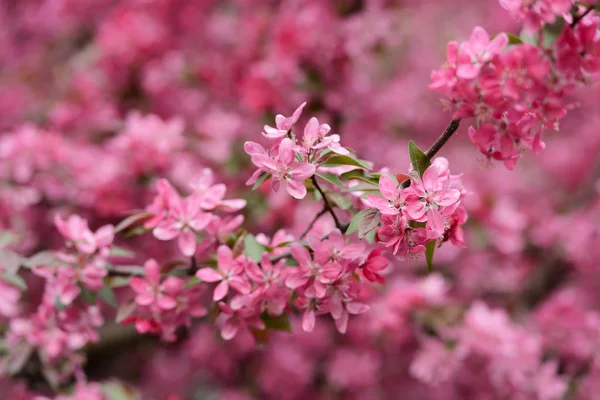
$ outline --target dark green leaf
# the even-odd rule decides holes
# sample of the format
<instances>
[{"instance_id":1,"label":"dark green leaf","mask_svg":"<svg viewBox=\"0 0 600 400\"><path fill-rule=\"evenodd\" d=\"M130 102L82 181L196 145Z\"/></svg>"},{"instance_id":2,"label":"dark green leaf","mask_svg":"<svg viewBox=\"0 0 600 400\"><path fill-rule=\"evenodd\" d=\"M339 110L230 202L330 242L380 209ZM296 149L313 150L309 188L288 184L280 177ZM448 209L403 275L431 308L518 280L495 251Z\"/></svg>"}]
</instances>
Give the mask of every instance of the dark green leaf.
<instances>
[{"instance_id":1,"label":"dark green leaf","mask_svg":"<svg viewBox=\"0 0 600 400\"><path fill-rule=\"evenodd\" d=\"M18 287L23 290L27 290L27 286L25 282L19 275L6 272L1 275L3 280L6 282Z\"/></svg>"},{"instance_id":2,"label":"dark green leaf","mask_svg":"<svg viewBox=\"0 0 600 400\"><path fill-rule=\"evenodd\" d=\"M356 169L340 174L341 178L348 181L351 180L357 180L372 184L378 185L378 182L380 174L371 174L361 169Z\"/></svg>"},{"instance_id":3,"label":"dark green leaf","mask_svg":"<svg viewBox=\"0 0 600 400\"><path fill-rule=\"evenodd\" d=\"M369 170L371 169L371 165L367 162L363 160L356 159L346 155L333 155L326 160L322 165L325 166L336 166L347 165L359 167Z\"/></svg>"},{"instance_id":4,"label":"dark green leaf","mask_svg":"<svg viewBox=\"0 0 600 400\"><path fill-rule=\"evenodd\" d=\"M365 215L372 210L377 210L373 208L369 208L361 211L356 214L353 218L348 227L346 231L346 234L351 234L358 231L360 222L361 222L364 216Z\"/></svg>"},{"instance_id":5,"label":"dark green leaf","mask_svg":"<svg viewBox=\"0 0 600 400\"><path fill-rule=\"evenodd\" d=\"M56 310L60 312L66 309L66 305L61 301L59 296L56 296L55 299L55 306Z\"/></svg>"},{"instance_id":6,"label":"dark green leaf","mask_svg":"<svg viewBox=\"0 0 600 400\"><path fill-rule=\"evenodd\" d=\"M265 250L263 246L257 242L255 237L251 234L247 234L244 239L244 252L245 256L251 259L256 262L260 262L261 257Z\"/></svg>"},{"instance_id":7,"label":"dark green leaf","mask_svg":"<svg viewBox=\"0 0 600 400\"><path fill-rule=\"evenodd\" d=\"M95 304L96 302L96 294L85 287L81 285L80 289L82 296L87 303L90 304Z\"/></svg>"},{"instance_id":8,"label":"dark green leaf","mask_svg":"<svg viewBox=\"0 0 600 400\"><path fill-rule=\"evenodd\" d=\"M261 314L261 319L265 324L266 328L268 329L280 331L291 332L291 326L289 320L288 315L284 313L280 316L275 317L271 316L266 313Z\"/></svg>"},{"instance_id":9,"label":"dark green leaf","mask_svg":"<svg viewBox=\"0 0 600 400\"><path fill-rule=\"evenodd\" d=\"M253 191L260 187L264 182L272 176L270 173L263 172L258 178L256 182L253 186L252 189Z\"/></svg>"},{"instance_id":10,"label":"dark green leaf","mask_svg":"<svg viewBox=\"0 0 600 400\"><path fill-rule=\"evenodd\" d=\"M422 179L423 174L427 168L432 164L429 159L422 150L417 147L415 143L411 140L409 143L409 153L412 165L414 170L418 172L419 175Z\"/></svg>"},{"instance_id":11,"label":"dark green leaf","mask_svg":"<svg viewBox=\"0 0 600 400\"><path fill-rule=\"evenodd\" d=\"M114 246L110 249L110 254L111 256L129 258L133 258L135 254L132 252L126 249L120 247Z\"/></svg>"},{"instance_id":12,"label":"dark green leaf","mask_svg":"<svg viewBox=\"0 0 600 400\"><path fill-rule=\"evenodd\" d=\"M426 245L426 259L428 267L428 273L431 273L432 269L433 261L433 257L436 245L436 241L434 240L433 240Z\"/></svg>"},{"instance_id":13,"label":"dark green leaf","mask_svg":"<svg viewBox=\"0 0 600 400\"><path fill-rule=\"evenodd\" d=\"M114 307L117 307L117 300L113 290L110 286L105 283L105 284L97 293L104 302Z\"/></svg>"},{"instance_id":14,"label":"dark green leaf","mask_svg":"<svg viewBox=\"0 0 600 400\"><path fill-rule=\"evenodd\" d=\"M187 280L183 286L183 288L188 288L198 284L202 281L195 276L194 276Z\"/></svg>"},{"instance_id":15,"label":"dark green leaf","mask_svg":"<svg viewBox=\"0 0 600 400\"><path fill-rule=\"evenodd\" d=\"M512 45L516 45L523 44L523 40L519 37L513 34L508 33L506 34L509 40L509 44ZM490 38L493 39L496 35Z\"/></svg>"},{"instance_id":16,"label":"dark green leaf","mask_svg":"<svg viewBox=\"0 0 600 400\"><path fill-rule=\"evenodd\" d=\"M344 184L342 182L339 178L339 177L334 174L330 173L318 173L315 175L319 178L336 186L343 189L344 188Z\"/></svg>"}]
</instances>

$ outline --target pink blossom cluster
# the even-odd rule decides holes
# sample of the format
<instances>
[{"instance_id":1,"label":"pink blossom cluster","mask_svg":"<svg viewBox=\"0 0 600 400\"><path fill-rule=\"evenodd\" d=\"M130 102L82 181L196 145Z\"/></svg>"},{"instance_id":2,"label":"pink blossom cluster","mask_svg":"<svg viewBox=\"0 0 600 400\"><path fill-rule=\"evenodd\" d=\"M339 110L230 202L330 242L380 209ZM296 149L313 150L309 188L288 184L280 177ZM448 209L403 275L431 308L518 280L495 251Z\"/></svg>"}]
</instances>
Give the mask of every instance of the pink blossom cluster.
<instances>
[{"instance_id":1,"label":"pink blossom cluster","mask_svg":"<svg viewBox=\"0 0 600 400\"><path fill-rule=\"evenodd\" d=\"M461 200L466 193L459 175L450 175L448 167L448 161L444 158L437 158L424 172L421 178L412 176L410 186L403 188L387 175L382 175L379 181L379 189L383 197L371 194L367 198L371 205L378 209L382 215L382 227L377 230L377 239L380 246L390 249L394 255L401 259L406 259L409 254L415 256L426 251L426 246L430 243L436 245L448 240L457 246L464 246L462 226L466 223L467 217L465 209L460 206Z\"/></svg>"},{"instance_id":2,"label":"pink blossom cluster","mask_svg":"<svg viewBox=\"0 0 600 400\"><path fill-rule=\"evenodd\" d=\"M597 33L597 21L595 17L586 17L573 28L566 26L558 38L550 47L546 48L541 44L522 43L510 46L508 36L502 33L491 39L486 31L480 27L474 29L469 40L461 43L451 41L448 45L446 66L433 72L430 88L441 91L447 98L447 106L453 110L454 119L473 118L473 123L469 128L469 137L478 150L489 159L501 160L508 169L513 169L524 150L537 152L546 146L540 137L545 129L558 129L558 121L565 116L570 105L569 96L576 86L586 81L586 77L598 71L598 51L600 43Z\"/></svg>"},{"instance_id":3,"label":"pink blossom cluster","mask_svg":"<svg viewBox=\"0 0 600 400\"><path fill-rule=\"evenodd\" d=\"M500 5L505 9L510 12L513 17L523 24L525 30L531 33L535 33L546 24L552 24L559 18L567 14L576 2L573 0L500 0Z\"/></svg>"},{"instance_id":4,"label":"pink blossom cluster","mask_svg":"<svg viewBox=\"0 0 600 400\"><path fill-rule=\"evenodd\" d=\"M592 400L598 393L599 362L598 191L599 120L597 116L598 22L594 2L535 0L330 1L316 0L189 0L133 1L25 0L0 6L0 328L0 398L41 400L186 399L211 397L227 399L370 399L425 398L445 400L505 399ZM446 66L434 72L431 87L442 92L455 120L464 119L471 141L483 155L517 170L480 169L472 156L473 145L458 132L437 138L448 122L425 89L431 67L439 63L439 45L476 25L469 41L449 44ZM525 28L521 36L489 33L516 31L511 16ZM545 148L538 157L521 157L523 151ZM431 148L417 153L410 138ZM260 136L254 127L265 125Z\"/></svg>"}]
</instances>

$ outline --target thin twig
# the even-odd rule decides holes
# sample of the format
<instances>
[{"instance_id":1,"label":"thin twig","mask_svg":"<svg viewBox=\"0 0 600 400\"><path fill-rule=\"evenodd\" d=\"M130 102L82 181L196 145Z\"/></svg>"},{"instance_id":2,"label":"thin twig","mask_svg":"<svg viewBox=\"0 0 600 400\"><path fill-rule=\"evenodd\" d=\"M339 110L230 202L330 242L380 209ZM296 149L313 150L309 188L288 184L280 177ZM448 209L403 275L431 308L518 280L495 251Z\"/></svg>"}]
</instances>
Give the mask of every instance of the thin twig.
<instances>
[{"instance_id":1,"label":"thin twig","mask_svg":"<svg viewBox=\"0 0 600 400\"><path fill-rule=\"evenodd\" d=\"M591 12L594 10L597 5L590 5L584 13L579 16L574 16L574 18L571 24L571 28L573 28L586 16Z\"/></svg>"},{"instance_id":2,"label":"thin twig","mask_svg":"<svg viewBox=\"0 0 600 400\"><path fill-rule=\"evenodd\" d=\"M341 223L337 217L323 190L321 188L318 183L315 175L313 175L311 179L313 184L318 191L321 195L323 199L324 203L325 210L330 213L334 221L336 226L339 230L343 232L345 231L345 227Z\"/></svg>"},{"instance_id":3,"label":"thin twig","mask_svg":"<svg viewBox=\"0 0 600 400\"><path fill-rule=\"evenodd\" d=\"M313 219L299 237L298 240L302 240L308 233L312 228L318 219L323 215L328 212L327 208L325 206Z\"/></svg>"},{"instance_id":4,"label":"thin twig","mask_svg":"<svg viewBox=\"0 0 600 400\"><path fill-rule=\"evenodd\" d=\"M431 160L441 149L455 132L456 132L460 125L461 119L453 119L439 137L434 143L424 154ZM401 185L402 188L406 188L410 186L411 180L407 178Z\"/></svg>"},{"instance_id":5,"label":"thin twig","mask_svg":"<svg viewBox=\"0 0 600 400\"><path fill-rule=\"evenodd\" d=\"M442 134L430 148L425 153L430 160L437 154L449 139L456 131L460 125L460 119L453 119L446 128Z\"/></svg>"}]
</instances>

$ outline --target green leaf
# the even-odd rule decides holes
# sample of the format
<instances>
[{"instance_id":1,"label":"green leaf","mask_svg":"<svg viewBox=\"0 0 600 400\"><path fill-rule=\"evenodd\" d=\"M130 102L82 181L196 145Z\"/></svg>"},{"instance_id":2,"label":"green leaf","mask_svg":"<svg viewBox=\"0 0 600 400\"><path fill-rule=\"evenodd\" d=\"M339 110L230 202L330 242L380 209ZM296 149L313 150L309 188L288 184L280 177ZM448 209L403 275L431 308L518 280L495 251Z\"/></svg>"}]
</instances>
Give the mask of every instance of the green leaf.
<instances>
[{"instance_id":1,"label":"green leaf","mask_svg":"<svg viewBox=\"0 0 600 400\"><path fill-rule=\"evenodd\" d=\"M95 304L96 302L96 293L95 293L91 291L87 288L83 286L80 286L80 290L83 298L89 304Z\"/></svg>"},{"instance_id":2,"label":"green leaf","mask_svg":"<svg viewBox=\"0 0 600 400\"><path fill-rule=\"evenodd\" d=\"M1 276L4 281L18 287L23 290L27 290L27 286L24 280L18 275L6 272L1 275Z\"/></svg>"},{"instance_id":3,"label":"green leaf","mask_svg":"<svg viewBox=\"0 0 600 400\"><path fill-rule=\"evenodd\" d=\"M114 272L119 273L130 275L136 275L141 276L145 275L145 270L143 266L135 265L119 265L115 266L111 265L107 265L107 269Z\"/></svg>"},{"instance_id":4,"label":"green leaf","mask_svg":"<svg viewBox=\"0 0 600 400\"><path fill-rule=\"evenodd\" d=\"M381 214L379 210L375 208L369 208L362 218L358 225L358 237L361 239L365 237L369 233L375 230L379 225L381 218Z\"/></svg>"},{"instance_id":5,"label":"green leaf","mask_svg":"<svg viewBox=\"0 0 600 400\"><path fill-rule=\"evenodd\" d=\"M339 177L334 174L330 173L316 173L316 176L323 180L343 189L344 188L344 184L342 182L339 178Z\"/></svg>"},{"instance_id":6,"label":"green leaf","mask_svg":"<svg viewBox=\"0 0 600 400\"><path fill-rule=\"evenodd\" d=\"M553 24L545 25L542 31L543 43L542 42L543 47L547 48L551 48L561 34L564 29L566 22L564 18L557 18Z\"/></svg>"},{"instance_id":7,"label":"green leaf","mask_svg":"<svg viewBox=\"0 0 600 400\"><path fill-rule=\"evenodd\" d=\"M371 174L361 169L356 169L340 174L341 178L348 181L351 180L357 180L376 185L378 184L380 174Z\"/></svg>"},{"instance_id":8,"label":"green leaf","mask_svg":"<svg viewBox=\"0 0 600 400\"><path fill-rule=\"evenodd\" d=\"M375 236L377 231L375 230L373 230L366 235L365 234L365 238L369 244L372 244L375 240Z\"/></svg>"},{"instance_id":9,"label":"green leaf","mask_svg":"<svg viewBox=\"0 0 600 400\"><path fill-rule=\"evenodd\" d=\"M28 258L23 264L25 267L32 268L38 266L51 266L55 264L57 260L56 259L55 252L51 251L41 251Z\"/></svg>"},{"instance_id":10,"label":"green leaf","mask_svg":"<svg viewBox=\"0 0 600 400\"><path fill-rule=\"evenodd\" d=\"M374 208L370 208L361 211L356 214L353 218L348 227L346 231L346 234L351 234L358 231L359 229L359 225L365 215L371 211L369 210L377 210Z\"/></svg>"},{"instance_id":11,"label":"green leaf","mask_svg":"<svg viewBox=\"0 0 600 400\"><path fill-rule=\"evenodd\" d=\"M1 231L0 232L0 249L17 242L19 238L19 236L18 236L12 232L7 230L3 230Z\"/></svg>"},{"instance_id":12,"label":"green leaf","mask_svg":"<svg viewBox=\"0 0 600 400\"><path fill-rule=\"evenodd\" d=\"M117 300L113 290L109 285L105 283L103 287L97 292L97 295L106 303L114 307L117 307Z\"/></svg>"},{"instance_id":13,"label":"green leaf","mask_svg":"<svg viewBox=\"0 0 600 400\"><path fill-rule=\"evenodd\" d=\"M293 258L292 257L288 258L284 264L286 266L297 266L299 265L297 261Z\"/></svg>"},{"instance_id":14,"label":"green leaf","mask_svg":"<svg viewBox=\"0 0 600 400\"><path fill-rule=\"evenodd\" d=\"M349 198L341 194L337 193L331 193L328 197L336 206L343 210L347 210L351 207L353 203L352 199Z\"/></svg>"},{"instance_id":15,"label":"green leaf","mask_svg":"<svg viewBox=\"0 0 600 400\"><path fill-rule=\"evenodd\" d=\"M60 312L66 309L66 305L61 301L59 296L57 295L55 298L55 306L56 310Z\"/></svg>"},{"instance_id":16,"label":"green leaf","mask_svg":"<svg viewBox=\"0 0 600 400\"><path fill-rule=\"evenodd\" d=\"M253 186L252 189L253 191L260 187L264 182L272 176L270 173L263 172L258 178L256 182Z\"/></svg>"},{"instance_id":17,"label":"green leaf","mask_svg":"<svg viewBox=\"0 0 600 400\"><path fill-rule=\"evenodd\" d=\"M336 166L347 165L354 166L362 168L369 170L371 169L371 165L367 162L363 160L356 159L346 155L334 155L330 157L321 166Z\"/></svg>"},{"instance_id":18,"label":"green leaf","mask_svg":"<svg viewBox=\"0 0 600 400\"><path fill-rule=\"evenodd\" d=\"M433 240L426 245L426 259L428 267L428 273L431 273L432 269L433 261L433 257L436 245L436 241L434 240Z\"/></svg>"},{"instance_id":19,"label":"green leaf","mask_svg":"<svg viewBox=\"0 0 600 400\"><path fill-rule=\"evenodd\" d=\"M124 248L119 247L117 246L113 246L110 250L110 256L119 257L129 258L133 258L135 255L134 253Z\"/></svg>"},{"instance_id":20,"label":"green leaf","mask_svg":"<svg viewBox=\"0 0 600 400\"><path fill-rule=\"evenodd\" d=\"M262 255L265 251L265 249L262 245L257 242L255 237L251 234L247 234L244 239L244 252L245 256L251 259L256 262L260 262Z\"/></svg>"},{"instance_id":21,"label":"green leaf","mask_svg":"<svg viewBox=\"0 0 600 400\"><path fill-rule=\"evenodd\" d=\"M414 170L418 172L419 176L422 178L424 172L431 164L430 160L422 150L416 146L416 144L411 140L409 143L409 153L412 165Z\"/></svg>"},{"instance_id":22,"label":"green leaf","mask_svg":"<svg viewBox=\"0 0 600 400\"><path fill-rule=\"evenodd\" d=\"M12 251L6 250L0 250L0 259L5 273L16 274L24 263L26 259L19 254Z\"/></svg>"},{"instance_id":23,"label":"green leaf","mask_svg":"<svg viewBox=\"0 0 600 400\"><path fill-rule=\"evenodd\" d=\"M290 332L292 331L288 316L288 315L284 313L280 316L273 317L266 313L261 314L261 320L265 323L265 327L268 329L280 331Z\"/></svg>"},{"instance_id":24,"label":"green leaf","mask_svg":"<svg viewBox=\"0 0 600 400\"><path fill-rule=\"evenodd\" d=\"M195 276L193 276L187 280L183 286L183 288L188 288L198 284L202 282L200 279Z\"/></svg>"},{"instance_id":25,"label":"green leaf","mask_svg":"<svg viewBox=\"0 0 600 400\"><path fill-rule=\"evenodd\" d=\"M355 192L359 191L368 192L378 192L379 190L379 186L371 183L360 183L356 185L351 187L344 190L344 192Z\"/></svg>"},{"instance_id":26,"label":"green leaf","mask_svg":"<svg viewBox=\"0 0 600 400\"><path fill-rule=\"evenodd\" d=\"M523 40L519 37L513 34L507 33L506 34L507 36L509 41L509 45L516 45L523 44ZM490 38L492 40L496 35L495 35Z\"/></svg>"}]
</instances>

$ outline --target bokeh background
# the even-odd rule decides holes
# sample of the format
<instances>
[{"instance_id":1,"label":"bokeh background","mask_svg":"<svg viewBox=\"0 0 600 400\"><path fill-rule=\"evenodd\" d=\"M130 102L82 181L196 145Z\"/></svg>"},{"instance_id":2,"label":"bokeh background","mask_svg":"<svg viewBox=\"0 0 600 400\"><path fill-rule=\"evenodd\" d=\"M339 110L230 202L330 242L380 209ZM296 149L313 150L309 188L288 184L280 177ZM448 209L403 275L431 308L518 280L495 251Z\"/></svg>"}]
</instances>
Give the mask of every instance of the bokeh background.
<instances>
[{"instance_id":1,"label":"bokeh background","mask_svg":"<svg viewBox=\"0 0 600 400\"><path fill-rule=\"evenodd\" d=\"M444 62L447 41L466 39L474 26L481 25L491 34L503 31L519 34L519 27L495 0L32 0L0 0L0 228L13 230L26 238L19 249L27 254L61 244L51 219L56 212L75 212L88 218L93 227L120 221L127 210L143 208L152 198L156 177L165 177L181 188L208 166L228 185L231 195L248 199L245 224L251 231L273 234L281 227L298 234L320 207L317 201L294 201L283 193L273 194L267 186L253 193L243 184L254 169L243 149L244 140L261 141L261 127L279 113L289 115L301 102L308 101L301 123L313 115L328 123L359 156L395 173L408 170L408 139L427 149L450 120L436 93L428 90L430 72ZM330 320L320 321L313 333L303 333L294 319L294 333L273 333L266 344L258 345L249 333L224 343L209 322L201 321L170 345L114 325L102 331L102 341L86 349L89 380L116 379L131 386L142 399L376 399L599 399L600 368L594 361L600 341L599 264L600 248L598 190L600 143L598 89L590 86L573 101L582 104L562 122L559 130L546 133L547 150L538 155L528 153L513 172L481 158L462 127L441 154L449 159L453 173L461 173L471 194L465 202L469 212L466 250L445 246L436 255L435 275L426 276L422 261L394 262L385 285L367 291L371 312L351 320L347 335L339 335ZM468 330L489 355L463 359L431 334L439 325ZM165 249L140 236L133 244L141 258L165 258ZM6 394L27 382L2 382ZM333 222L323 217L314 230L331 228ZM526 369L518 378L507 378L506 371Z\"/></svg>"}]
</instances>

